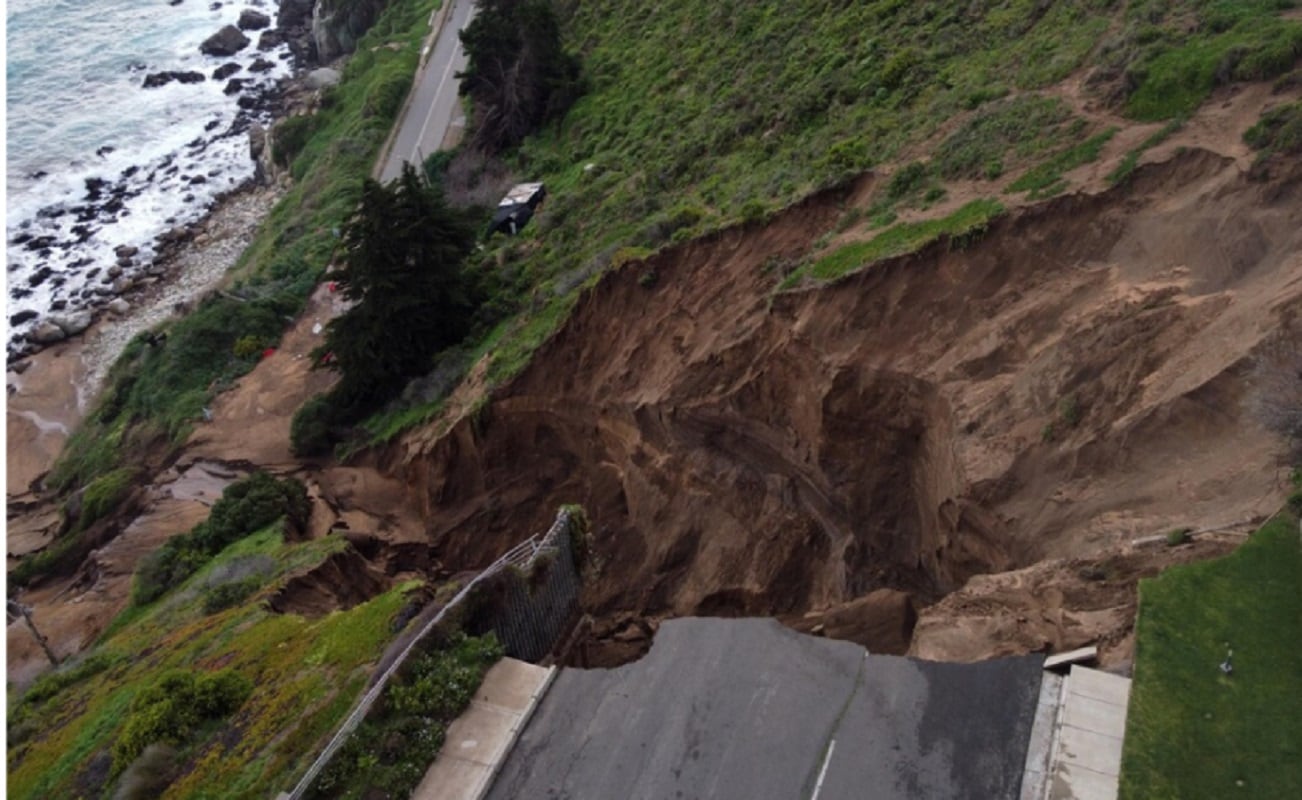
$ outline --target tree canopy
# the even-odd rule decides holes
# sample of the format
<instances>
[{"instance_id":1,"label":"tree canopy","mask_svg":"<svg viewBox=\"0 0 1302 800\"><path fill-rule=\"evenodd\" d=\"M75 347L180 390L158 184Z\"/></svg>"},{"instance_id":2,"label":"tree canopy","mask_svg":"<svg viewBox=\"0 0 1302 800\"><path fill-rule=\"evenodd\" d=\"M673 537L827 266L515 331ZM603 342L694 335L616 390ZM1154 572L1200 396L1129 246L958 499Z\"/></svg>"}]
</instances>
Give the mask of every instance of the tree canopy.
<instances>
[{"instance_id":1,"label":"tree canopy","mask_svg":"<svg viewBox=\"0 0 1302 800\"><path fill-rule=\"evenodd\" d=\"M472 144L490 153L497 153L514 146L549 120L564 114L580 93L580 67L577 59L565 52L561 39L560 26L549 0L481 0L479 13L460 35L468 57L468 66L457 76L461 79L460 92L473 100L476 116Z\"/></svg>"},{"instance_id":2,"label":"tree canopy","mask_svg":"<svg viewBox=\"0 0 1302 800\"><path fill-rule=\"evenodd\" d=\"M342 379L333 394L333 405L346 416L358 416L384 400L408 379L429 369L434 354L462 339L469 332L479 300L476 282L464 271L463 262L475 243L475 226L466 212L448 206L440 187L427 183L409 163L400 177L386 187L368 178L363 185L360 207L342 232L343 264L325 275L354 306L328 324L323 346L317 350L327 366L341 372Z\"/></svg>"}]
</instances>

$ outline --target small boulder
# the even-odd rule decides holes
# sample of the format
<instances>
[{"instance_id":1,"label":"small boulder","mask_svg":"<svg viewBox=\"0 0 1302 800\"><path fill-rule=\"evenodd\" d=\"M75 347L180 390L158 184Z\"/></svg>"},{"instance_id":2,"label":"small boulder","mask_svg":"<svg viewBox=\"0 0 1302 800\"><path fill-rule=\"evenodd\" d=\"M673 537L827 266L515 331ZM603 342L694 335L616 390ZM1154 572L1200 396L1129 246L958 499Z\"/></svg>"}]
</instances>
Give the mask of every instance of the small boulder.
<instances>
[{"instance_id":1,"label":"small boulder","mask_svg":"<svg viewBox=\"0 0 1302 800\"><path fill-rule=\"evenodd\" d=\"M234 25L227 25L203 42L200 46L200 51L206 55L222 57L231 56L250 45L250 39L246 36Z\"/></svg>"},{"instance_id":2,"label":"small boulder","mask_svg":"<svg viewBox=\"0 0 1302 800\"><path fill-rule=\"evenodd\" d=\"M286 36L282 32L275 30L265 30L260 35L257 44L258 51L265 51L270 50L285 44L287 40Z\"/></svg>"},{"instance_id":3,"label":"small boulder","mask_svg":"<svg viewBox=\"0 0 1302 800\"><path fill-rule=\"evenodd\" d=\"M261 30L270 26L271 22L270 17L263 13L250 9L245 9L241 13L238 19L238 26L240 30Z\"/></svg>"},{"instance_id":4,"label":"small boulder","mask_svg":"<svg viewBox=\"0 0 1302 800\"><path fill-rule=\"evenodd\" d=\"M129 259L135 256L139 251L137 247L124 244L117 246L114 250L114 255L119 259Z\"/></svg>"},{"instance_id":5,"label":"small boulder","mask_svg":"<svg viewBox=\"0 0 1302 800\"><path fill-rule=\"evenodd\" d=\"M67 336L73 336L81 333L89 327L93 320L92 314L88 309L67 314L50 316L49 320L62 329Z\"/></svg>"},{"instance_id":6,"label":"small boulder","mask_svg":"<svg viewBox=\"0 0 1302 800\"><path fill-rule=\"evenodd\" d=\"M227 83L223 90L224 94L229 96L241 92L250 81L246 79L231 78Z\"/></svg>"},{"instance_id":7,"label":"small boulder","mask_svg":"<svg viewBox=\"0 0 1302 800\"><path fill-rule=\"evenodd\" d=\"M249 71L253 73L264 73L269 71L276 67L274 63L263 58L257 58L249 67Z\"/></svg>"},{"instance_id":8,"label":"small boulder","mask_svg":"<svg viewBox=\"0 0 1302 800\"><path fill-rule=\"evenodd\" d=\"M126 315L130 309L130 304L125 300L121 298L117 298L107 304L107 309L112 313L118 316Z\"/></svg>"},{"instance_id":9,"label":"small boulder","mask_svg":"<svg viewBox=\"0 0 1302 800\"><path fill-rule=\"evenodd\" d=\"M330 68L323 67L313 70L307 74L304 80L304 84L308 89L317 90L337 85L342 77L338 71Z\"/></svg>"},{"instance_id":10,"label":"small boulder","mask_svg":"<svg viewBox=\"0 0 1302 800\"><path fill-rule=\"evenodd\" d=\"M215 80L225 80L243 68L240 64L233 62L229 62L215 69L211 77Z\"/></svg>"},{"instance_id":11,"label":"small boulder","mask_svg":"<svg viewBox=\"0 0 1302 800\"><path fill-rule=\"evenodd\" d=\"M36 325L27 335L28 341L43 345L53 344L66 339L67 335L61 327L49 320L44 320Z\"/></svg>"}]
</instances>

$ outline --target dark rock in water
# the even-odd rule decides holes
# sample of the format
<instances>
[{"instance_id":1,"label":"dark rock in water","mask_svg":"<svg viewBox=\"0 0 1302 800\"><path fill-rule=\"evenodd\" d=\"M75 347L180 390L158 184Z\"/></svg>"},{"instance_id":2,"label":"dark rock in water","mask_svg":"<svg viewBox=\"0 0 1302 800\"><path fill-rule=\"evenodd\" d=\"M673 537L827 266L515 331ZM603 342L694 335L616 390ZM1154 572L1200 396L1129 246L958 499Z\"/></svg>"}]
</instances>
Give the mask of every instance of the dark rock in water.
<instances>
[{"instance_id":1,"label":"dark rock in water","mask_svg":"<svg viewBox=\"0 0 1302 800\"><path fill-rule=\"evenodd\" d=\"M47 172L42 170L38 170L27 175L28 179L33 180L39 180L47 176L49 174Z\"/></svg>"},{"instance_id":2,"label":"dark rock in water","mask_svg":"<svg viewBox=\"0 0 1302 800\"><path fill-rule=\"evenodd\" d=\"M233 95L243 91L244 87L250 82L246 79L230 79L223 90L226 95Z\"/></svg>"},{"instance_id":3,"label":"dark rock in water","mask_svg":"<svg viewBox=\"0 0 1302 800\"><path fill-rule=\"evenodd\" d=\"M85 276L86 279L89 280L93 278L100 273L101 269L97 267L88 271Z\"/></svg>"},{"instance_id":4,"label":"dark rock in water","mask_svg":"<svg viewBox=\"0 0 1302 800\"><path fill-rule=\"evenodd\" d=\"M236 27L232 25L227 25L203 42L200 47L201 52L207 55L223 57L233 55L249 45L250 39L246 36Z\"/></svg>"},{"instance_id":5,"label":"dark rock in water","mask_svg":"<svg viewBox=\"0 0 1302 800\"><path fill-rule=\"evenodd\" d=\"M32 240L33 236L29 233L21 233L10 240L10 245L22 245Z\"/></svg>"},{"instance_id":6,"label":"dark rock in water","mask_svg":"<svg viewBox=\"0 0 1302 800\"><path fill-rule=\"evenodd\" d=\"M103 157L114 152L115 152L116 148L110 145L106 145L101 147L96 150L96 155Z\"/></svg>"},{"instance_id":7,"label":"dark rock in water","mask_svg":"<svg viewBox=\"0 0 1302 800\"><path fill-rule=\"evenodd\" d=\"M113 198L103 205L103 210L105 213L114 214L123 209L123 203L121 199L117 198Z\"/></svg>"},{"instance_id":8,"label":"dark rock in water","mask_svg":"<svg viewBox=\"0 0 1302 800\"><path fill-rule=\"evenodd\" d=\"M54 301L50 304L50 311L60 311L64 310L67 306L67 301L62 299Z\"/></svg>"},{"instance_id":9,"label":"dark rock in water","mask_svg":"<svg viewBox=\"0 0 1302 800\"><path fill-rule=\"evenodd\" d=\"M24 245L25 249L32 251L38 251L47 249L55 244L55 240L53 236L47 235L29 239Z\"/></svg>"},{"instance_id":10,"label":"dark rock in water","mask_svg":"<svg viewBox=\"0 0 1302 800\"><path fill-rule=\"evenodd\" d=\"M39 286L45 282L54 272L52 268L48 266L43 266L36 270L28 281L28 285L33 288Z\"/></svg>"},{"instance_id":11,"label":"dark rock in water","mask_svg":"<svg viewBox=\"0 0 1302 800\"><path fill-rule=\"evenodd\" d=\"M96 231L85 224L79 224L71 227L70 231L76 238L77 243L83 243L93 235Z\"/></svg>"},{"instance_id":12,"label":"dark rock in water","mask_svg":"<svg viewBox=\"0 0 1302 800\"><path fill-rule=\"evenodd\" d=\"M169 6L173 6L174 7L179 5L184 1L182 0L169 0Z\"/></svg>"},{"instance_id":13,"label":"dark rock in water","mask_svg":"<svg viewBox=\"0 0 1302 800\"><path fill-rule=\"evenodd\" d=\"M98 200L103 190L107 185L107 181L98 177L85 178L85 184L87 191L86 199L92 201Z\"/></svg>"},{"instance_id":14,"label":"dark rock in water","mask_svg":"<svg viewBox=\"0 0 1302 800\"><path fill-rule=\"evenodd\" d=\"M132 177L139 172L140 168L139 166L134 165L123 170L120 174L120 178L124 179Z\"/></svg>"},{"instance_id":15,"label":"dark rock in water","mask_svg":"<svg viewBox=\"0 0 1302 800\"><path fill-rule=\"evenodd\" d=\"M33 310L24 310L15 314L10 317L10 325L15 327L21 325L38 317L39 313Z\"/></svg>"},{"instance_id":16,"label":"dark rock in water","mask_svg":"<svg viewBox=\"0 0 1302 800\"><path fill-rule=\"evenodd\" d=\"M170 71L151 74L145 77L143 88L149 89L163 86L174 81L186 84L191 84L201 82L205 80L203 73L195 71Z\"/></svg>"},{"instance_id":17,"label":"dark rock in water","mask_svg":"<svg viewBox=\"0 0 1302 800\"><path fill-rule=\"evenodd\" d=\"M205 143L202 137L196 137L196 138L187 143L185 146L192 149L202 147Z\"/></svg>"},{"instance_id":18,"label":"dark rock in water","mask_svg":"<svg viewBox=\"0 0 1302 800\"><path fill-rule=\"evenodd\" d=\"M264 51L270 50L285 44L287 40L285 34L277 30L268 30L262 32L257 43L257 50Z\"/></svg>"},{"instance_id":19,"label":"dark rock in water","mask_svg":"<svg viewBox=\"0 0 1302 800\"><path fill-rule=\"evenodd\" d=\"M38 218L52 219L64 215L71 210L61 205L54 205L41 208L37 213Z\"/></svg>"},{"instance_id":20,"label":"dark rock in water","mask_svg":"<svg viewBox=\"0 0 1302 800\"><path fill-rule=\"evenodd\" d=\"M202 175L196 175L189 178L189 183L193 185L194 184L202 184L207 182L207 177Z\"/></svg>"},{"instance_id":21,"label":"dark rock in water","mask_svg":"<svg viewBox=\"0 0 1302 800\"><path fill-rule=\"evenodd\" d=\"M219 2L214 2L210 4L209 9L211 11L215 11L219 10L223 7L223 3Z\"/></svg>"},{"instance_id":22,"label":"dark rock in water","mask_svg":"<svg viewBox=\"0 0 1302 800\"><path fill-rule=\"evenodd\" d=\"M127 66L127 72L140 72L147 69L147 65L142 62L132 61Z\"/></svg>"},{"instance_id":23,"label":"dark rock in water","mask_svg":"<svg viewBox=\"0 0 1302 800\"><path fill-rule=\"evenodd\" d=\"M274 63L262 58L257 58L249 67L249 71L255 73L264 73L273 69L275 65Z\"/></svg>"},{"instance_id":24,"label":"dark rock in water","mask_svg":"<svg viewBox=\"0 0 1302 800\"><path fill-rule=\"evenodd\" d=\"M258 98L245 95L238 98L237 104L240 108L249 110L257 108L259 104Z\"/></svg>"},{"instance_id":25,"label":"dark rock in water","mask_svg":"<svg viewBox=\"0 0 1302 800\"><path fill-rule=\"evenodd\" d=\"M139 248L129 245L124 244L117 246L114 250L115 256L120 259L124 258L129 259L136 255L139 251Z\"/></svg>"},{"instance_id":26,"label":"dark rock in water","mask_svg":"<svg viewBox=\"0 0 1302 800\"><path fill-rule=\"evenodd\" d=\"M234 62L230 62L219 67L213 72L212 77L215 80L225 80L243 68L240 64Z\"/></svg>"},{"instance_id":27,"label":"dark rock in water","mask_svg":"<svg viewBox=\"0 0 1302 800\"><path fill-rule=\"evenodd\" d=\"M16 299L23 299L32 295L33 293L30 289L20 288L12 288L10 291L11 296Z\"/></svg>"},{"instance_id":28,"label":"dark rock in water","mask_svg":"<svg viewBox=\"0 0 1302 800\"><path fill-rule=\"evenodd\" d=\"M205 132L209 132L220 126L222 120L218 119L214 119L207 123L204 128Z\"/></svg>"},{"instance_id":29,"label":"dark rock in water","mask_svg":"<svg viewBox=\"0 0 1302 800\"><path fill-rule=\"evenodd\" d=\"M260 30L269 27L271 23L270 17L263 13L249 9L242 11L238 19L238 27L242 30Z\"/></svg>"}]
</instances>

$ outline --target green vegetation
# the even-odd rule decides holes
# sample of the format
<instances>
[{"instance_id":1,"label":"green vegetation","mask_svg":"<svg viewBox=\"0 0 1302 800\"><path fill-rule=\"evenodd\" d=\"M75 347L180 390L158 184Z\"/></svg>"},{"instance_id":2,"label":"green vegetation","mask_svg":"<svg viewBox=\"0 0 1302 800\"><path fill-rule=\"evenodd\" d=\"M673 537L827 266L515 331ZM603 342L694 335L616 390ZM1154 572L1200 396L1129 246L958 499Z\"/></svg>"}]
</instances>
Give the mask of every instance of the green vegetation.
<instances>
[{"instance_id":1,"label":"green vegetation","mask_svg":"<svg viewBox=\"0 0 1302 800\"><path fill-rule=\"evenodd\" d=\"M227 486L219 500L213 506L208 518L194 527L190 532L173 537L143 560L137 571L132 596L133 605L144 605L152 602L196 572L213 556L235 542L283 518L287 533L296 532L306 525L311 508L304 485L295 479L278 480L263 472L256 472Z\"/></svg>"},{"instance_id":2,"label":"green vegetation","mask_svg":"<svg viewBox=\"0 0 1302 800\"><path fill-rule=\"evenodd\" d=\"M581 91L579 60L564 51L559 24L550 0L480 0L476 16L460 35L469 62L461 76L460 92L471 99L476 119L473 134L473 146L486 152L499 153L516 146L545 123L564 115Z\"/></svg>"},{"instance_id":3,"label":"green vegetation","mask_svg":"<svg viewBox=\"0 0 1302 800\"><path fill-rule=\"evenodd\" d=\"M1244 0L1236 3L1223 0L1197 0L1188 4L1173 4L1159 0L1131 4L1128 15L1133 25L1124 33L1129 57L1125 69L1136 90L1127 98L1127 114L1140 120L1162 120L1190 113L1202 103L1216 86L1236 81L1265 80L1288 73L1302 53L1302 22L1280 19L1275 13L1294 5L1287 0ZM1191 5L1196 21L1191 27L1187 9L1181 6Z\"/></svg>"},{"instance_id":4,"label":"green vegetation","mask_svg":"<svg viewBox=\"0 0 1302 800\"><path fill-rule=\"evenodd\" d=\"M127 610L81 664L68 666L36 682L13 708L9 718L8 797L16 798L108 796L139 778L129 767L116 782L108 777L115 753L150 729L182 732L170 738L177 750L163 779L169 787L143 796L170 798L267 798L288 787L295 774L305 769L352 705L388 639L396 632L394 620L410 618L407 583L356 607L315 619L267 611L256 595L215 614L205 613L204 589L246 571L250 559L270 566L263 585L276 585L289 574L317 564L348 546L342 537L286 545L277 524L228 546L163 602ZM196 689L225 670L250 682L253 689L231 714L189 716L205 707L232 707L235 702L207 704L201 695L187 711L149 702L179 669L192 675ZM138 721L127 735L131 718L171 721L160 728ZM232 698L239 693L213 692L209 699Z\"/></svg>"},{"instance_id":5,"label":"green vegetation","mask_svg":"<svg viewBox=\"0 0 1302 800\"><path fill-rule=\"evenodd\" d=\"M1284 512L1270 521L1235 553L1215 561L1172 567L1159 577L1141 582L1135 669L1122 762L1120 797L1130 799L1212 797L1302 797L1302 692L1302 650L1296 646L1302 634L1302 545L1295 516ZM1228 661L1232 671L1227 674L1218 666Z\"/></svg>"},{"instance_id":6,"label":"green vegetation","mask_svg":"<svg viewBox=\"0 0 1302 800\"><path fill-rule=\"evenodd\" d=\"M192 670L172 670L161 676L157 683L144 688L131 701L122 731L113 744L113 773L119 773L140 755L149 744L164 742L178 745L185 743L202 723L228 715L242 705L252 691L252 685L248 679L230 669L201 675Z\"/></svg>"},{"instance_id":7,"label":"green vegetation","mask_svg":"<svg viewBox=\"0 0 1302 800\"><path fill-rule=\"evenodd\" d=\"M306 796L318 800L354 800L374 796L377 790L387 797L408 797L440 750L447 726L468 706L486 671L503 656L502 649L492 634L476 639L458 633L424 653L410 657L388 686L376 709L349 738L311 786Z\"/></svg>"},{"instance_id":8,"label":"green vegetation","mask_svg":"<svg viewBox=\"0 0 1302 800\"><path fill-rule=\"evenodd\" d=\"M1302 100L1280 106L1265 112L1257 123L1245 132L1244 139L1254 149L1261 150L1264 154L1275 153L1290 155L1302 153Z\"/></svg>"},{"instance_id":9,"label":"green vegetation","mask_svg":"<svg viewBox=\"0 0 1302 800\"><path fill-rule=\"evenodd\" d=\"M474 226L470 214L447 205L440 187L428 183L409 163L399 178L387 187L369 179L364 183L359 208L343 230L344 265L326 275L353 306L328 323L323 344L313 354L322 365L340 373L340 380L329 393L306 404L293 421L290 437L296 453L311 456L325 452L333 442L335 427L355 422L400 390L407 380L429 370L437 353L463 339L472 328L482 292L476 274L463 269L464 259L475 243Z\"/></svg>"},{"instance_id":10,"label":"green vegetation","mask_svg":"<svg viewBox=\"0 0 1302 800\"><path fill-rule=\"evenodd\" d=\"M1033 157L1054 147L1065 133L1072 117L1060 100L1032 95L1021 95L983 109L941 143L935 154L936 167L941 177L952 180L960 178L993 180L1003 175L1005 160L1010 153L1021 159Z\"/></svg>"},{"instance_id":11,"label":"green vegetation","mask_svg":"<svg viewBox=\"0 0 1302 800\"><path fill-rule=\"evenodd\" d=\"M1057 194L1061 189L1050 191L1056 187L1063 187L1062 173L1097 160L1104 144L1108 142L1115 133L1117 129L1110 129L1079 144L1056 153L1046 161L1026 172L1007 188L1011 192L1028 192L1032 200Z\"/></svg>"},{"instance_id":12,"label":"green vegetation","mask_svg":"<svg viewBox=\"0 0 1302 800\"><path fill-rule=\"evenodd\" d=\"M870 240L847 245L813 263L807 274L818 280L833 280L881 259L914 251L943 237L947 237L952 247L961 248L982 235L990 222L1004 212L1003 205L994 200L982 199L970 202L946 217L912 223L901 223L886 229ZM797 271L785 280L781 288L793 287L803 277L804 271Z\"/></svg>"}]
</instances>

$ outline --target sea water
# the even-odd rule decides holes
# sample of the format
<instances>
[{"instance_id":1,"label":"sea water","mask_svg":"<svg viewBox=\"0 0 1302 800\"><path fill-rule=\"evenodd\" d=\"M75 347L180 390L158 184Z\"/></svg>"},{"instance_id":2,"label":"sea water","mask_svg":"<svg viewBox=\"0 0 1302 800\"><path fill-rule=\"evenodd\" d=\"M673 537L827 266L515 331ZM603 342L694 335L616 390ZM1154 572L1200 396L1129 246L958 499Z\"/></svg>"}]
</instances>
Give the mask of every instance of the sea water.
<instances>
[{"instance_id":1,"label":"sea water","mask_svg":"<svg viewBox=\"0 0 1302 800\"><path fill-rule=\"evenodd\" d=\"M14 317L99 307L110 299L108 273L117 261L116 248L125 245L140 249L124 275L143 268L153 257L155 236L201 217L221 195L243 184L255 174L246 130L248 121L268 122L256 112L240 112L237 95L223 92L228 80L213 80L213 70L232 61L242 66L232 77L251 81L242 94L265 91L291 72L287 46L258 51L259 31L245 31L251 43L233 57L203 56L199 44L226 24L235 24L242 10L253 8L275 20L277 5L273 0L184 0L173 6L169 0L7 0L7 172L6 245L10 352L39 317L13 324ZM203 82L143 89L146 75L164 71L203 72ZM271 69L255 74L248 69L258 57L272 64Z\"/></svg>"}]
</instances>

